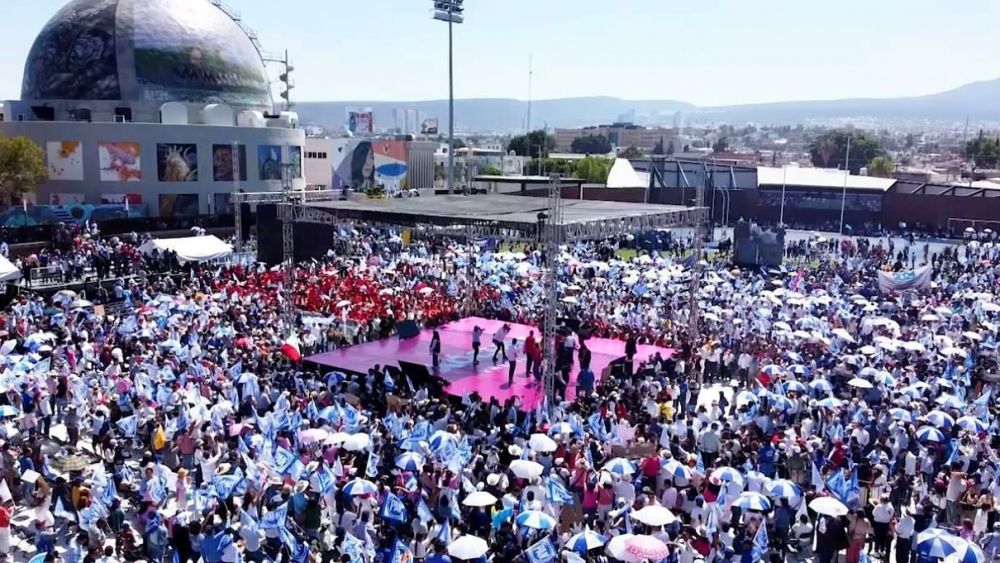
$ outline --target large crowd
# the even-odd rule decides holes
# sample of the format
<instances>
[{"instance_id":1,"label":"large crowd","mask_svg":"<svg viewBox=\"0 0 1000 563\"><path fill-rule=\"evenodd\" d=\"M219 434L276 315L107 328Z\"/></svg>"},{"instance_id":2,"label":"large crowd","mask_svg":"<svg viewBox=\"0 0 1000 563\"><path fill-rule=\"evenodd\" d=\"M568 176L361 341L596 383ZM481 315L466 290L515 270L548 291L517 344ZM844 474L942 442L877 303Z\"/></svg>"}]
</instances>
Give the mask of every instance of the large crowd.
<instances>
[{"instance_id":1,"label":"large crowd","mask_svg":"<svg viewBox=\"0 0 1000 563\"><path fill-rule=\"evenodd\" d=\"M899 240L835 239L790 244L784 269L737 269L723 256L708 256L696 295L689 294L693 264L685 241L673 241L665 251L631 255L610 242L565 247L558 261L561 316L579 320L580 329L563 354L577 371L587 337L597 334L673 348L672 357L632 357L632 368L602 377L593 393L571 393L534 405L477 396L450 397L435 379L421 384L386 368L392 357L363 374L330 373L302 360L303 355L389 336L400 319L431 327L471 313L536 324L542 315L541 265L548 257L531 246L476 250L439 240L402 245L387 232L348 234L335 255L296 268L294 325L285 325L281 271L262 267L160 264L170 275L123 278L114 291L126 303L119 314L105 314L71 291L19 297L0 319L0 557L18 561L335 562L675 562L837 561L993 561L1000 552L997 359L999 250L988 243L931 248ZM925 265L933 270L928 288L880 292L876 273ZM688 302L700 300L701 337L689 340ZM134 247L117 240L108 255Z\"/></svg>"}]
</instances>

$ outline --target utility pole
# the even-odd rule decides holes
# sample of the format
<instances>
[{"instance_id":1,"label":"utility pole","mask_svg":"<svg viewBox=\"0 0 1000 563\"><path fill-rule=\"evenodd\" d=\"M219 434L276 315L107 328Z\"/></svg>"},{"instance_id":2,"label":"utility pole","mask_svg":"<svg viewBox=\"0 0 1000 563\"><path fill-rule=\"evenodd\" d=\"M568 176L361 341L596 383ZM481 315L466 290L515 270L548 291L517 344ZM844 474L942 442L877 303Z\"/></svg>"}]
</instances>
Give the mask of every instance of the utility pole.
<instances>
[{"instance_id":1,"label":"utility pole","mask_svg":"<svg viewBox=\"0 0 1000 563\"><path fill-rule=\"evenodd\" d=\"M847 141L845 165L845 172L842 197L842 201L840 219L840 227L839 232L842 236L844 233L844 228L846 204L847 187L850 174L849 165L850 160L851 142L852 136L849 136Z\"/></svg>"},{"instance_id":2,"label":"utility pole","mask_svg":"<svg viewBox=\"0 0 1000 563\"><path fill-rule=\"evenodd\" d=\"M433 19L448 22L448 63L449 85L449 117L447 185L449 194L454 194L454 100L453 77L453 24L460 24L464 22L464 15L463 0L433 0L434 12Z\"/></svg>"}]
</instances>

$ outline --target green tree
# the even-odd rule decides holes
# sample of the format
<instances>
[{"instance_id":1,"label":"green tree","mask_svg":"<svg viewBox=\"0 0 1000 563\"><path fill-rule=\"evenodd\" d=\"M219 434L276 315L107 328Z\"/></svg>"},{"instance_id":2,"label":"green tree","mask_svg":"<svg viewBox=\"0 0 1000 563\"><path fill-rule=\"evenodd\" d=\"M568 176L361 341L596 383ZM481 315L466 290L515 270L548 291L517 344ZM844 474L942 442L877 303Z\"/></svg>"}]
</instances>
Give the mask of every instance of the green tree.
<instances>
[{"instance_id":1,"label":"green tree","mask_svg":"<svg viewBox=\"0 0 1000 563\"><path fill-rule=\"evenodd\" d=\"M857 174L860 169L876 157L886 155L877 139L863 132L830 131L817 138L811 145L809 150L812 162L815 166L829 168L844 168L847 155L848 138L850 140L850 162L845 165L851 173Z\"/></svg>"},{"instance_id":2,"label":"green tree","mask_svg":"<svg viewBox=\"0 0 1000 563\"><path fill-rule=\"evenodd\" d=\"M729 147L729 140L727 136L723 136L713 143L712 148L713 152L718 153L726 152Z\"/></svg>"},{"instance_id":3,"label":"green tree","mask_svg":"<svg viewBox=\"0 0 1000 563\"><path fill-rule=\"evenodd\" d=\"M602 135L588 135L576 138L572 141L571 148L572 152L579 154L607 154L611 152L613 147L606 137Z\"/></svg>"},{"instance_id":4,"label":"green tree","mask_svg":"<svg viewBox=\"0 0 1000 563\"><path fill-rule=\"evenodd\" d=\"M555 140L553 136L549 135L543 130L535 130L526 135L521 135L515 136L508 142L507 151L514 151L516 155L523 156L530 156L534 158L541 156L546 157L555 147Z\"/></svg>"},{"instance_id":5,"label":"green tree","mask_svg":"<svg viewBox=\"0 0 1000 563\"><path fill-rule=\"evenodd\" d=\"M444 180L447 176L447 171L446 166L442 163L436 163L434 166L434 176L435 180Z\"/></svg>"},{"instance_id":6,"label":"green tree","mask_svg":"<svg viewBox=\"0 0 1000 563\"><path fill-rule=\"evenodd\" d=\"M630 146L618 154L619 158L632 159L640 159L646 156L641 150L634 146Z\"/></svg>"},{"instance_id":7,"label":"green tree","mask_svg":"<svg viewBox=\"0 0 1000 563\"><path fill-rule=\"evenodd\" d=\"M973 162L976 168L996 168L1000 163L1000 138L990 138L985 136L982 129L976 139L966 142L965 152L965 156Z\"/></svg>"},{"instance_id":8,"label":"green tree","mask_svg":"<svg viewBox=\"0 0 1000 563\"><path fill-rule=\"evenodd\" d=\"M867 166L867 171L869 176L886 178L890 178L895 171L895 165L892 160L892 159L887 156L877 156L870 161Z\"/></svg>"},{"instance_id":9,"label":"green tree","mask_svg":"<svg viewBox=\"0 0 1000 563\"><path fill-rule=\"evenodd\" d=\"M592 156L588 156L576 162L575 176L591 183L606 183L611 167L613 163L610 159Z\"/></svg>"},{"instance_id":10,"label":"green tree","mask_svg":"<svg viewBox=\"0 0 1000 563\"><path fill-rule=\"evenodd\" d=\"M481 175L498 176L502 175L502 170L493 165L486 165L480 172Z\"/></svg>"},{"instance_id":11,"label":"green tree","mask_svg":"<svg viewBox=\"0 0 1000 563\"><path fill-rule=\"evenodd\" d=\"M0 198L8 200L13 204L20 202L24 194L35 191L38 186L47 179L47 171L42 150L36 143L25 137L5 137L0 134Z\"/></svg>"}]
</instances>

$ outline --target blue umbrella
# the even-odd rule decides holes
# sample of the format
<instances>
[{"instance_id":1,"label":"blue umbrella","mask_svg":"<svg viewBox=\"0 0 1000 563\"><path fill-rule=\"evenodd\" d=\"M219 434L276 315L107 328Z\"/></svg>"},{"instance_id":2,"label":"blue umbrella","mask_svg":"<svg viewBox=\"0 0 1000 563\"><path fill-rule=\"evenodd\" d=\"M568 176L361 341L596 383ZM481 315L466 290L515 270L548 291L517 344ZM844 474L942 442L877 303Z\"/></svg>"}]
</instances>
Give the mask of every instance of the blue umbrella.
<instances>
[{"instance_id":1,"label":"blue umbrella","mask_svg":"<svg viewBox=\"0 0 1000 563\"><path fill-rule=\"evenodd\" d=\"M343 489L344 493L349 496L357 496L369 494L374 494L378 491L376 485L370 481L364 479L356 478L346 484Z\"/></svg>"},{"instance_id":2,"label":"blue umbrella","mask_svg":"<svg viewBox=\"0 0 1000 563\"><path fill-rule=\"evenodd\" d=\"M804 362L803 358L800 354L790 351L785 352L785 357L790 360L799 363Z\"/></svg>"},{"instance_id":3,"label":"blue umbrella","mask_svg":"<svg viewBox=\"0 0 1000 563\"><path fill-rule=\"evenodd\" d=\"M771 503L764 495L754 492L742 492L735 500L732 504L746 510L761 511L765 511L771 509Z\"/></svg>"},{"instance_id":4,"label":"blue umbrella","mask_svg":"<svg viewBox=\"0 0 1000 563\"><path fill-rule=\"evenodd\" d=\"M917 430L917 439L926 442L943 442L945 438L942 432L931 426L923 426Z\"/></svg>"},{"instance_id":5,"label":"blue umbrella","mask_svg":"<svg viewBox=\"0 0 1000 563\"><path fill-rule=\"evenodd\" d=\"M761 369L760 371L765 374L771 377L775 377L779 375L784 371L782 367L778 365L774 364L769 364Z\"/></svg>"},{"instance_id":6,"label":"blue umbrella","mask_svg":"<svg viewBox=\"0 0 1000 563\"><path fill-rule=\"evenodd\" d=\"M792 499L801 498L802 494L800 487L794 482L784 479L778 479L770 482L765 488L768 494L775 498L779 498Z\"/></svg>"},{"instance_id":7,"label":"blue umbrella","mask_svg":"<svg viewBox=\"0 0 1000 563\"><path fill-rule=\"evenodd\" d=\"M536 510L528 510L517 515L515 521L518 526L542 530L553 529L556 525L556 521L554 517L544 512Z\"/></svg>"},{"instance_id":8,"label":"blue umbrella","mask_svg":"<svg viewBox=\"0 0 1000 563\"><path fill-rule=\"evenodd\" d=\"M971 432L984 432L988 429L988 425L980 419L973 416L962 416L955 423L962 429Z\"/></svg>"},{"instance_id":9,"label":"blue umbrella","mask_svg":"<svg viewBox=\"0 0 1000 563\"><path fill-rule=\"evenodd\" d=\"M901 408L894 408L889 410L889 414L893 419L900 420L906 422L912 422L912 416L909 410Z\"/></svg>"},{"instance_id":10,"label":"blue umbrella","mask_svg":"<svg viewBox=\"0 0 1000 563\"><path fill-rule=\"evenodd\" d=\"M955 553L958 549L956 543L962 540L958 537L940 528L931 528L918 534L916 538L916 553L929 557L943 558Z\"/></svg>"},{"instance_id":11,"label":"blue umbrella","mask_svg":"<svg viewBox=\"0 0 1000 563\"><path fill-rule=\"evenodd\" d=\"M17 408L9 405L0 405L0 417L11 417L16 416L21 413Z\"/></svg>"},{"instance_id":12,"label":"blue umbrella","mask_svg":"<svg viewBox=\"0 0 1000 563\"><path fill-rule=\"evenodd\" d=\"M828 397L816 402L817 406L831 409L840 407L842 403L840 400L833 397Z\"/></svg>"},{"instance_id":13,"label":"blue umbrella","mask_svg":"<svg viewBox=\"0 0 1000 563\"><path fill-rule=\"evenodd\" d=\"M791 380L784 382L783 387L785 393L792 392L799 394L804 394L807 392L807 388L802 382Z\"/></svg>"},{"instance_id":14,"label":"blue umbrella","mask_svg":"<svg viewBox=\"0 0 1000 563\"><path fill-rule=\"evenodd\" d=\"M965 406L965 402L959 398L953 395L946 394L941 396L936 400L937 404L938 404L945 408L959 409L963 409Z\"/></svg>"},{"instance_id":15,"label":"blue umbrella","mask_svg":"<svg viewBox=\"0 0 1000 563\"><path fill-rule=\"evenodd\" d=\"M833 389L831 384L828 380L824 379L816 379L808 383L809 388L813 390L821 391L827 394L833 393Z\"/></svg>"},{"instance_id":16,"label":"blue umbrella","mask_svg":"<svg viewBox=\"0 0 1000 563\"><path fill-rule=\"evenodd\" d=\"M430 437L429 442L430 448L434 451L439 450L446 442L450 442L454 445L457 445L457 440L454 435L445 431L440 430L433 433Z\"/></svg>"},{"instance_id":17,"label":"blue umbrella","mask_svg":"<svg viewBox=\"0 0 1000 563\"><path fill-rule=\"evenodd\" d=\"M737 470L731 467L724 466L714 470L711 474L711 477L727 482L736 482L741 488L745 482L743 475Z\"/></svg>"},{"instance_id":18,"label":"blue umbrella","mask_svg":"<svg viewBox=\"0 0 1000 563\"><path fill-rule=\"evenodd\" d=\"M614 458L603 465L603 470L619 475L627 475L635 474L637 469L634 463L624 458Z\"/></svg>"},{"instance_id":19,"label":"blue umbrella","mask_svg":"<svg viewBox=\"0 0 1000 563\"><path fill-rule=\"evenodd\" d=\"M792 408L793 405L790 399L781 395L771 393L767 397L772 407L782 411L786 411Z\"/></svg>"},{"instance_id":20,"label":"blue umbrella","mask_svg":"<svg viewBox=\"0 0 1000 563\"><path fill-rule=\"evenodd\" d=\"M949 429L956 423L952 416L940 410L934 410L925 415L924 419L935 427L941 429Z\"/></svg>"},{"instance_id":21,"label":"blue umbrella","mask_svg":"<svg viewBox=\"0 0 1000 563\"><path fill-rule=\"evenodd\" d=\"M571 550L581 553L603 546L607 541L606 537L588 529L571 537L567 542L566 547Z\"/></svg>"},{"instance_id":22,"label":"blue umbrella","mask_svg":"<svg viewBox=\"0 0 1000 563\"><path fill-rule=\"evenodd\" d=\"M675 478L690 479L692 474L689 468L675 459L671 459L665 460L661 463L663 469L670 475Z\"/></svg>"},{"instance_id":23,"label":"blue umbrella","mask_svg":"<svg viewBox=\"0 0 1000 563\"><path fill-rule=\"evenodd\" d=\"M319 411L318 416L322 420L332 420L336 419L340 417L340 411L338 407L334 406L328 406Z\"/></svg>"},{"instance_id":24,"label":"blue umbrella","mask_svg":"<svg viewBox=\"0 0 1000 563\"><path fill-rule=\"evenodd\" d=\"M953 541L957 550L945 559L948 563L988 563L992 560L975 544L962 539L958 541Z\"/></svg>"},{"instance_id":25,"label":"blue umbrella","mask_svg":"<svg viewBox=\"0 0 1000 563\"><path fill-rule=\"evenodd\" d=\"M408 438L401 441L398 446L400 449L408 451L424 451L429 444L425 441L414 438Z\"/></svg>"},{"instance_id":26,"label":"blue umbrella","mask_svg":"<svg viewBox=\"0 0 1000 563\"><path fill-rule=\"evenodd\" d=\"M423 466L425 462L423 456L417 453L412 452L408 452L395 457L395 463L396 467L405 471L418 472Z\"/></svg>"}]
</instances>

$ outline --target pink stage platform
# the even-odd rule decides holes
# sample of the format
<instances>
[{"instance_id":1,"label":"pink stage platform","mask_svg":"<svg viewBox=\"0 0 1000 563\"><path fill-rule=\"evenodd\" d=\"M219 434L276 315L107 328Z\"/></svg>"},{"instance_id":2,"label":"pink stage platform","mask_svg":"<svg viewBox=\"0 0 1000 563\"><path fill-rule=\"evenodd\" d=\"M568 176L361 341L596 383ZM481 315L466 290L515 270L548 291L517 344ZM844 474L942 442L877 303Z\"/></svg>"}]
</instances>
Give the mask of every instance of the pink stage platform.
<instances>
[{"instance_id":1,"label":"pink stage platform","mask_svg":"<svg viewBox=\"0 0 1000 563\"><path fill-rule=\"evenodd\" d=\"M513 385L508 385L508 364L501 361L494 365L492 358L495 349L492 343L492 335L504 322L476 317L468 317L438 328L441 338L441 352L440 365L437 371L431 370L431 357L429 347L433 330L424 330L416 337L404 340L395 337L308 357L306 360L338 370L363 373L375 365L397 365L398 361L426 365L432 372L449 382L448 393L458 396L477 391L484 398L495 397L501 402L514 395L520 396L524 407L533 407L541 397L533 378L526 377L523 357L518 363ZM611 362L624 356L625 341L591 337L586 342L592 353L591 367L598 378ZM508 347L511 338L517 338L523 349L523 343L530 331L534 331L537 338L539 330L530 326L510 323L511 329L507 339ZM644 359L658 352L665 358L672 356L673 350L649 345L639 345L637 359ZM477 325L484 329L478 365L473 365L472 330ZM577 368L571 374L568 396L574 395Z\"/></svg>"}]
</instances>

